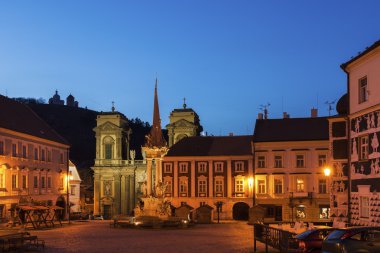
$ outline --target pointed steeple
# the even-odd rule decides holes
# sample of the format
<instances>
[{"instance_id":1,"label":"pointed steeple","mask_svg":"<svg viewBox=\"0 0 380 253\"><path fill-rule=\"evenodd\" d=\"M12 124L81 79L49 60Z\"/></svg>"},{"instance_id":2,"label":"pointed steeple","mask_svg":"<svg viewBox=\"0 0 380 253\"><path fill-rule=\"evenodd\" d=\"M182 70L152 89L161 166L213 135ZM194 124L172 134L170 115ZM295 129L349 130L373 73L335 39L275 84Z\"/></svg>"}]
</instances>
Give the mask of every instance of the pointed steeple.
<instances>
[{"instance_id":1,"label":"pointed steeple","mask_svg":"<svg viewBox=\"0 0 380 253\"><path fill-rule=\"evenodd\" d=\"M157 88L158 81L156 77L154 99L153 123L150 133L147 137L146 144L146 146L153 147L158 147L158 148L166 146L166 142L163 137L161 127L161 122L159 110L159 105L158 101Z\"/></svg>"}]
</instances>

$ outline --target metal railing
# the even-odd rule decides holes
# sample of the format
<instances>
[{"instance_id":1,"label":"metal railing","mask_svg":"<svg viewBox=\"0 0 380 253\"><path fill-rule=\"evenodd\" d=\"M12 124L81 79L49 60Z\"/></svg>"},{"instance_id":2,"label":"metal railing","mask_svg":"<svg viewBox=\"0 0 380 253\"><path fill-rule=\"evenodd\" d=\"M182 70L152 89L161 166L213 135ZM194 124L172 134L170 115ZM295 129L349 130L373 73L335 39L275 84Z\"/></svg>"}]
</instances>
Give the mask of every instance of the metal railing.
<instances>
[{"instance_id":1,"label":"metal railing","mask_svg":"<svg viewBox=\"0 0 380 253\"><path fill-rule=\"evenodd\" d=\"M265 252L267 253L269 246L282 252L286 253L291 248L295 246L295 241L294 237L296 234L288 231L275 228L264 224L254 223L254 253L257 249L257 241L261 242L265 244Z\"/></svg>"}]
</instances>

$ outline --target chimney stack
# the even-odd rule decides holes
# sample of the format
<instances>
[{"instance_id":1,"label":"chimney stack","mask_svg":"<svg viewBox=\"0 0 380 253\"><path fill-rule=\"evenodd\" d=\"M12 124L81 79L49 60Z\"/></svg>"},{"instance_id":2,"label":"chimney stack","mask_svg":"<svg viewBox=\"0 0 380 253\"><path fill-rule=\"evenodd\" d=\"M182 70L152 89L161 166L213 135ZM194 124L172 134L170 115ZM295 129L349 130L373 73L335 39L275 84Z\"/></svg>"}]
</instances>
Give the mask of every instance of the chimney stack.
<instances>
[{"instance_id":1,"label":"chimney stack","mask_svg":"<svg viewBox=\"0 0 380 253\"><path fill-rule=\"evenodd\" d=\"M314 118L318 117L318 109L314 108L312 108L311 111L311 118Z\"/></svg>"},{"instance_id":2,"label":"chimney stack","mask_svg":"<svg viewBox=\"0 0 380 253\"><path fill-rule=\"evenodd\" d=\"M290 115L286 112L283 112L283 119L285 119L289 118Z\"/></svg>"},{"instance_id":3,"label":"chimney stack","mask_svg":"<svg viewBox=\"0 0 380 253\"><path fill-rule=\"evenodd\" d=\"M261 120L263 119L263 113L258 113L258 119Z\"/></svg>"},{"instance_id":4,"label":"chimney stack","mask_svg":"<svg viewBox=\"0 0 380 253\"><path fill-rule=\"evenodd\" d=\"M229 136L234 136L234 134L235 133L231 132L230 131Z\"/></svg>"}]
</instances>

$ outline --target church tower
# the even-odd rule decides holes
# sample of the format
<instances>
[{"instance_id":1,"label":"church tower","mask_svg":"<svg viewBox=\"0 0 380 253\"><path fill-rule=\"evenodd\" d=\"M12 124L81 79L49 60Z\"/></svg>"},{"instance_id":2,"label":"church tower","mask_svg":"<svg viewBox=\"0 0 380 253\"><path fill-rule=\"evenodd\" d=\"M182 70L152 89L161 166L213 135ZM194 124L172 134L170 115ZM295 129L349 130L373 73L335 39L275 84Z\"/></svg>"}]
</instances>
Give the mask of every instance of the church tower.
<instances>
[{"instance_id":1,"label":"church tower","mask_svg":"<svg viewBox=\"0 0 380 253\"><path fill-rule=\"evenodd\" d=\"M168 150L166 142L162 134L161 123L158 100L157 87L158 82L156 78L154 97L153 120L153 124L150 133L146 137L146 142L142 150L145 153L147 165L147 169L146 173L147 179L147 184L146 195L149 196L153 195L155 192L155 188L161 180L162 174L162 170L161 166L162 162L162 159L166 154Z\"/></svg>"},{"instance_id":2,"label":"church tower","mask_svg":"<svg viewBox=\"0 0 380 253\"><path fill-rule=\"evenodd\" d=\"M168 131L169 139L169 148L180 140L186 137L195 136L199 136L203 129L203 128L200 124L200 120L198 114L192 109L187 107L185 98L184 101L183 108L178 109L174 109L169 116L170 122L166 127Z\"/></svg>"}]
</instances>

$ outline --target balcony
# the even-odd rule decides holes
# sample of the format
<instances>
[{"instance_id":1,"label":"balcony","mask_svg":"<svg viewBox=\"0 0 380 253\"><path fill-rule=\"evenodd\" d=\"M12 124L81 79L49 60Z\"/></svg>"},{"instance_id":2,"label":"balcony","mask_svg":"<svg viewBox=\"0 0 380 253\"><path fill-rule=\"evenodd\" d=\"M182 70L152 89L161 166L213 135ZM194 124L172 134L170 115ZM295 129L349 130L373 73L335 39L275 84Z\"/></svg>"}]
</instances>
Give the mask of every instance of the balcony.
<instances>
[{"instance_id":1,"label":"balcony","mask_svg":"<svg viewBox=\"0 0 380 253\"><path fill-rule=\"evenodd\" d=\"M290 197L293 198L312 198L313 196L313 192L290 192Z\"/></svg>"}]
</instances>

